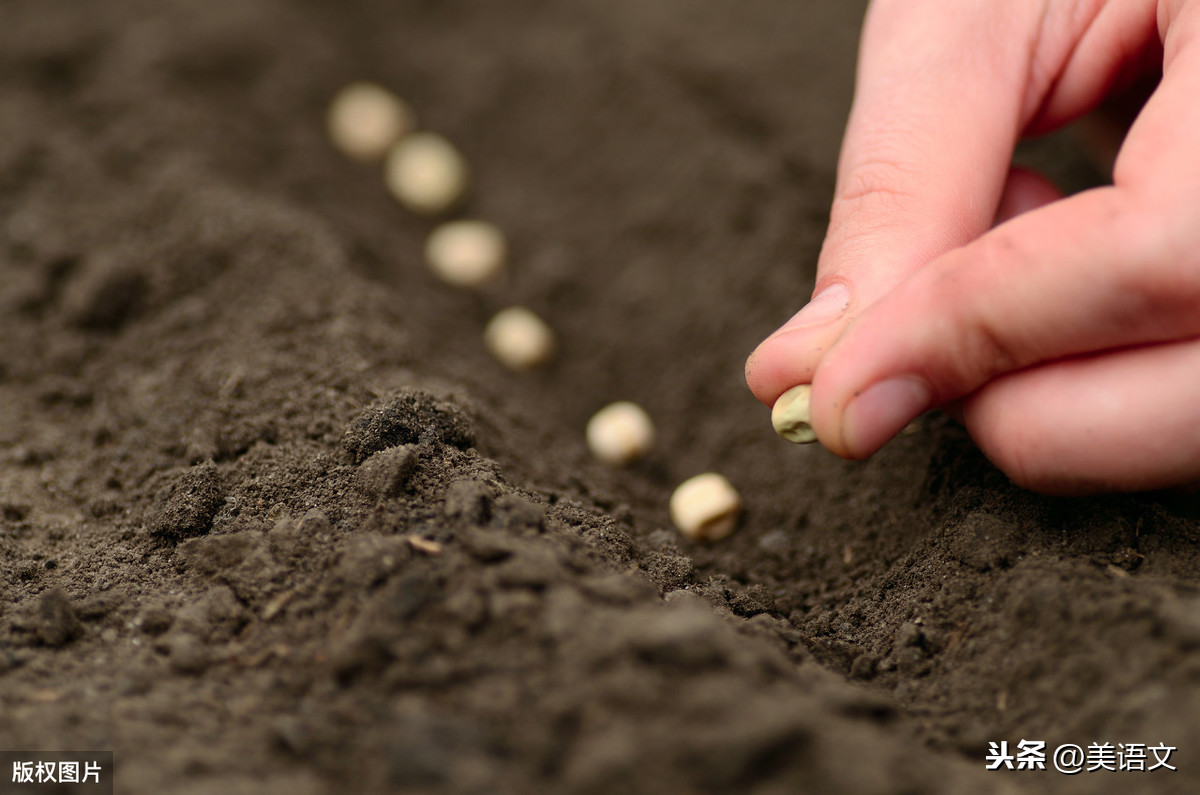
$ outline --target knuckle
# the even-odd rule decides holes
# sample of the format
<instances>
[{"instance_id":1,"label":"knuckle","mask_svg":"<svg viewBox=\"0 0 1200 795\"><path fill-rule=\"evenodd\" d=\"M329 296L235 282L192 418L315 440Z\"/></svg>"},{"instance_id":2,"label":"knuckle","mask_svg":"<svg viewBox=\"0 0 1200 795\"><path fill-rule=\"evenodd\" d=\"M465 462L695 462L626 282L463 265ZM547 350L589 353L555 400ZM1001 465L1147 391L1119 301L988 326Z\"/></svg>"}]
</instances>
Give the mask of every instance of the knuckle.
<instances>
[{"instance_id":1,"label":"knuckle","mask_svg":"<svg viewBox=\"0 0 1200 795\"><path fill-rule=\"evenodd\" d=\"M1168 211L1147 215L1143 212L1114 213L1110 227L1110 236L1114 253L1109 288L1114 298L1110 319L1111 326L1121 335L1149 339L1200 332L1200 319L1195 310L1200 297L1200 256L1195 247L1195 215Z\"/></svg>"},{"instance_id":2,"label":"knuckle","mask_svg":"<svg viewBox=\"0 0 1200 795\"><path fill-rule=\"evenodd\" d=\"M968 355L968 359L979 372L971 374L970 381L982 383L996 376L1011 372L1026 365L1028 358L1011 338L986 316L980 316L975 319L972 327L973 351Z\"/></svg>"},{"instance_id":3,"label":"knuckle","mask_svg":"<svg viewBox=\"0 0 1200 795\"><path fill-rule=\"evenodd\" d=\"M834 203L845 205L860 205L868 202L884 200L888 202L897 203L911 196L911 192L903 187L910 181L915 173L914 169L895 159L876 157L858 162L846 171L839 185Z\"/></svg>"},{"instance_id":4,"label":"knuckle","mask_svg":"<svg viewBox=\"0 0 1200 795\"><path fill-rule=\"evenodd\" d=\"M831 210L831 231L842 225L854 234L890 231L905 224L917 209L931 154L927 120L917 117L913 108L902 106L896 98L889 97L872 102L872 119L863 119L858 110L852 111L839 167Z\"/></svg>"},{"instance_id":5,"label":"knuckle","mask_svg":"<svg viewBox=\"0 0 1200 795\"><path fill-rule=\"evenodd\" d=\"M1011 318L998 313L988 297L994 294L996 284L1003 283L1006 253L998 247L984 245L968 256L945 259L933 266L929 276L932 282L927 304L945 315L946 322L938 326L938 347L945 351L944 377L955 392L971 390L999 375L1014 371L1026 365L1035 345L1018 331Z\"/></svg>"},{"instance_id":6,"label":"knuckle","mask_svg":"<svg viewBox=\"0 0 1200 795\"><path fill-rule=\"evenodd\" d=\"M889 235L904 225L908 210L915 197L909 186L915 171L897 160L877 158L860 161L840 174L831 207L828 234L829 240L846 243L858 238L869 238L878 234Z\"/></svg>"}]
</instances>

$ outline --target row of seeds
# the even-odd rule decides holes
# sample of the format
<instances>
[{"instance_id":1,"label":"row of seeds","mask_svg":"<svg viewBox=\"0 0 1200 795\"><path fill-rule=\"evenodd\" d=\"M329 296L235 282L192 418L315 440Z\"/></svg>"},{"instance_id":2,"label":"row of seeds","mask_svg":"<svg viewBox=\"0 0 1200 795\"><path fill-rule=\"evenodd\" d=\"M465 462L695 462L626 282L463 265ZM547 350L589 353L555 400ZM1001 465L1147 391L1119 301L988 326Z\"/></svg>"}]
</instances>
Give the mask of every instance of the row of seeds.
<instances>
[{"instance_id":1,"label":"row of seeds","mask_svg":"<svg viewBox=\"0 0 1200 795\"><path fill-rule=\"evenodd\" d=\"M328 135L335 146L348 157L363 162L383 162L384 181L391 194L408 210L433 219L461 207L469 187L471 169L452 143L433 132L417 130L414 114L406 103L389 90L374 83L358 82L345 87L332 99L327 118ZM484 220L454 220L442 222L431 231L425 246L425 258L430 268L442 281L457 288L477 289L496 279L507 266L507 244L502 230ZM734 531L741 511L740 497L728 480L718 473L704 473L679 484L669 501L670 518L682 533L695 540L716 541ZM505 366L516 371L529 371L550 361L556 349L555 334L548 324L526 307L514 306L499 311L484 328L483 341L490 353ZM595 457L610 466L626 466L645 456L653 446L655 433L652 419L640 406L627 400L606 405L589 420L586 430L587 445Z\"/></svg>"}]
</instances>

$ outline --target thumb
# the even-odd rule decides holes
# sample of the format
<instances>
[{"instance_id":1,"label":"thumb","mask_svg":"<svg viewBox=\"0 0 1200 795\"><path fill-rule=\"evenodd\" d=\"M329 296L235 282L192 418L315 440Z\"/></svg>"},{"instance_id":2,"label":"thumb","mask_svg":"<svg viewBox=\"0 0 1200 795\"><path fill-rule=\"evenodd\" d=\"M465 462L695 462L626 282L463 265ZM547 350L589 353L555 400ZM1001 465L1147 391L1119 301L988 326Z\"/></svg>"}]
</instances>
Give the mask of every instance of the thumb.
<instances>
[{"instance_id":1,"label":"thumb","mask_svg":"<svg viewBox=\"0 0 1200 795\"><path fill-rule=\"evenodd\" d=\"M998 210L1004 217L1055 198L1045 191L1022 191L1025 175L1009 175L1009 161L1018 136L1029 125L1048 130L1086 111L1105 95L1115 80L1159 47L1156 2L916 3L905 0L874 0L864 26L855 99L843 146L828 233L819 260L814 301L758 347L747 362L746 379L755 396L768 405L792 385L811 382L822 357L856 317L927 263L978 238L991 227ZM1033 196L1027 207L998 207L1007 180L1011 196Z\"/></svg>"},{"instance_id":2,"label":"thumb","mask_svg":"<svg viewBox=\"0 0 1200 795\"><path fill-rule=\"evenodd\" d=\"M1029 62L1028 50L1037 34L1038 17L1032 3L966 3L932 13L926 3L875 2L864 25L855 99L844 139L828 231L818 262L818 278L813 301L758 347L747 363L747 382L758 398L769 405L791 385L810 382L821 357L851 319L928 261L979 236L992 225L1020 127ZM1014 36L1029 46L1012 46Z\"/></svg>"},{"instance_id":3,"label":"thumb","mask_svg":"<svg viewBox=\"0 0 1200 795\"><path fill-rule=\"evenodd\" d=\"M1192 223L1187 207L1170 212L1141 195L1115 187L1089 191L1019 216L968 245L939 258L875 304L851 326L823 360L814 380L811 411L814 425L822 441L836 453L849 458L866 458L920 412L975 391L995 377L1037 364L1090 353L1193 338L1200 334L1200 278L1192 260L1179 256L1179 240L1187 240Z\"/></svg>"}]
</instances>

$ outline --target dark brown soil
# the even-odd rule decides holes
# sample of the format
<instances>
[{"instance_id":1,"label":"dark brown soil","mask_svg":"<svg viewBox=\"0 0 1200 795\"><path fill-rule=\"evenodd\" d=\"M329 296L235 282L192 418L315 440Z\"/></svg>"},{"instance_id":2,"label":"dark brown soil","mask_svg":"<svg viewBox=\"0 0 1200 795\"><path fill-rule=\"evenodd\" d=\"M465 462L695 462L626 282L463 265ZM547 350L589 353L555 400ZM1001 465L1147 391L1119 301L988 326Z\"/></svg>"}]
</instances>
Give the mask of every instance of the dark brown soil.
<instances>
[{"instance_id":1,"label":"dark brown soil","mask_svg":"<svg viewBox=\"0 0 1200 795\"><path fill-rule=\"evenodd\" d=\"M114 749L119 793L559 792L1195 792L1200 785L1200 504L1193 496L1045 499L1012 488L949 421L933 416L864 465L780 442L740 378L744 355L808 295L848 99L861 2L670 0L318 2L314 0L2 0L0 21L0 749ZM324 141L323 109L339 86L364 76L390 85L467 154L478 180L467 211L505 227L516 251L510 279L479 296L440 286L420 260L427 223L403 212L386 194L376 169L348 163ZM985 772L989 740L1178 745L1174 773ZM670 531L664 504L679 480L715 468L738 485L748 508L738 533L715 547L694 546ZM509 374L487 357L479 337L488 315L510 302L532 305L562 334L561 358L537 375ZM657 421L662 443L648 462L612 472L587 457L581 428L594 410L616 398L639 401Z\"/></svg>"}]
</instances>

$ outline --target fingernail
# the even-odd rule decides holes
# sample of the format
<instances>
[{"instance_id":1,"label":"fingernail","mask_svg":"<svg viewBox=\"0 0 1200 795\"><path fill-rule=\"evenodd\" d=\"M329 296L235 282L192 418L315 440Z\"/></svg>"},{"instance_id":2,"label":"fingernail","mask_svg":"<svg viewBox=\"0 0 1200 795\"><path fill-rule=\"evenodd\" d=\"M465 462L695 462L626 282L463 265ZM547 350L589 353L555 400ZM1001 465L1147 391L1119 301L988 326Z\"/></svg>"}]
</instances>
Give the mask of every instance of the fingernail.
<instances>
[{"instance_id":1,"label":"fingernail","mask_svg":"<svg viewBox=\"0 0 1200 795\"><path fill-rule=\"evenodd\" d=\"M820 292L804 307L775 332L776 334L825 323L843 314L848 307L850 299L850 292L844 284L835 283Z\"/></svg>"},{"instance_id":2,"label":"fingernail","mask_svg":"<svg viewBox=\"0 0 1200 795\"><path fill-rule=\"evenodd\" d=\"M844 411L842 422L842 440L845 447L854 457L864 457L874 452L899 432L913 419L930 407L931 391L924 381L916 377L900 376L871 385L851 401Z\"/></svg>"}]
</instances>

